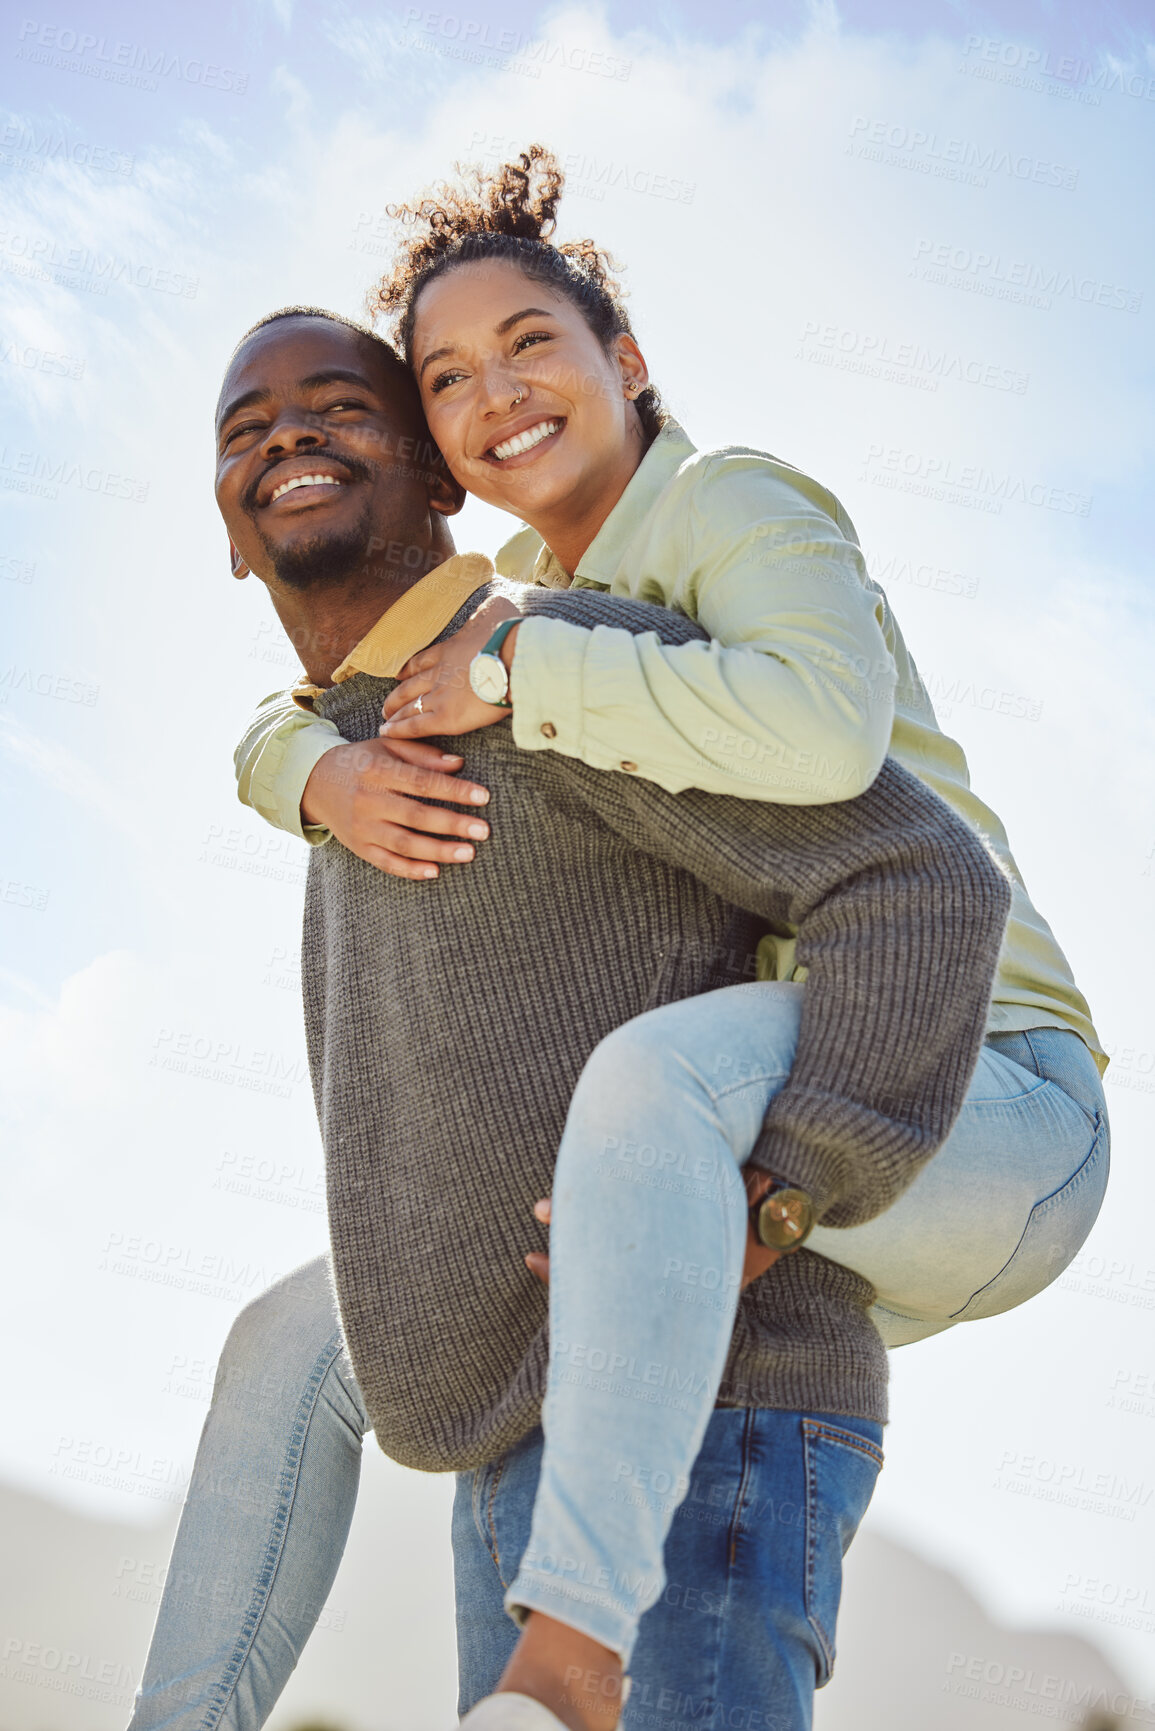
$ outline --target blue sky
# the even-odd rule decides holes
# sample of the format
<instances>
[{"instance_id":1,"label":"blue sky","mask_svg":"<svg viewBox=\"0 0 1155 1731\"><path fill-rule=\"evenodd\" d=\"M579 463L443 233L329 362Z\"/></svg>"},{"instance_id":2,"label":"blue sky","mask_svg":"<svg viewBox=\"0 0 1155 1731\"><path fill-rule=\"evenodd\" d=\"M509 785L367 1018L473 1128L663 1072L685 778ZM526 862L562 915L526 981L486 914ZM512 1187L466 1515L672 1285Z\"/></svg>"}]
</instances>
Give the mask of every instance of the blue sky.
<instances>
[{"instance_id":1,"label":"blue sky","mask_svg":"<svg viewBox=\"0 0 1155 1731\"><path fill-rule=\"evenodd\" d=\"M0 890L5 1149L13 1199L3 1261L17 1315L36 1319L10 1341L9 1383L24 1390L24 1422L0 1437L0 1470L16 1483L133 1520L155 1512L143 1480L94 1466L106 1453L148 1456L177 1485L194 1448L200 1408L169 1393L173 1359L211 1365L232 1315L265 1281L324 1246L316 1139L295 980L303 853L234 802L230 751L252 703L296 671L257 583L233 584L211 495L210 409L231 344L252 319L285 302L314 301L354 313L388 251L381 211L451 168L542 138L568 165L562 232L594 235L626 263L635 326L668 402L700 444L754 443L810 470L842 497L981 793L1003 816L1033 895L1063 941L1115 1059L1109 1085L1116 1146L1112 1193L1079 1269L1025 1311L895 1355L889 1463L870 1518L965 1573L1007 1616L1069 1628L1061 1585L1068 1572L1144 1581L1155 1536L1152 1178L1155 1024L1148 987L1155 894L1149 565L1155 54L1139 8L747 5L375 7L277 2L246 7L102 6L98 23L66 8L12 16L0 35L0 376L9 405L0 442L0 786L9 815ZM1047 1500L1043 1461L1063 1478L1127 1485L1119 1513ZM1087 1625L1150 1691L1149 1632ZM504 531L498 513L467 506L458 543L492 552Z\"/></svg>"}]
</instances>

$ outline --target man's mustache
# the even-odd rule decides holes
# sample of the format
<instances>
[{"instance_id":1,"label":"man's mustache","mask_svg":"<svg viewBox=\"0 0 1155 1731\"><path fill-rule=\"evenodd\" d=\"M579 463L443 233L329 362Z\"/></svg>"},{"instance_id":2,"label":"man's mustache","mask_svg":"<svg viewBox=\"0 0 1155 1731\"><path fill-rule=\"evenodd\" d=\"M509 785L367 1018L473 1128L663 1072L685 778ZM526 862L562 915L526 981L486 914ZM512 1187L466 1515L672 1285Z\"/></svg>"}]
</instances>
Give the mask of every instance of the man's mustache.
<instances>
[{"instance_id":1,"label":"man's mustache","mask_svg":"<svg viewBox=\"0 0 1155 1731\"><path fill-rule=\"evenodd\" d=\"M330 447L315 454L318 462L343 472L343 479L355 481L367 481L372 479L373 471L370 465L354 457L336 454ZM258 505L258 495L267 482L269 475L289 462L299 462L303 457L315 455L311 453L298 452L269 464L263 472L252 481L243 493L241 501L242 507L251 516Z\"/></svg>"}]
</instances>

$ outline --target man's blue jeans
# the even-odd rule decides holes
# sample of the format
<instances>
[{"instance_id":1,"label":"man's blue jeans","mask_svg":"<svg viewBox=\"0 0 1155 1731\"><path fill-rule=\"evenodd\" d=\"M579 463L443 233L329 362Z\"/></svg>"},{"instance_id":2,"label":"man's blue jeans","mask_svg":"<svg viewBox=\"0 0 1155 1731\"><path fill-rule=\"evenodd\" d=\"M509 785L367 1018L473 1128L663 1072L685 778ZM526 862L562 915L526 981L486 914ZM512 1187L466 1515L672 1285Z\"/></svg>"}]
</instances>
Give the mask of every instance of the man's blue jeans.
<instances>
[{"instance_id":1,"label":"man's blue jeans","mask_svg":"<svg viewBox=\"0 0 1155 1731\"><path fill-rule=\"evenodd\" d=\"M770 1410L721 1409L710 1417L684 1499L674 1515L664 1549L665 1581L657 1602L642 1616L629 1667L632 1688L621 1720L623 1731L681 1731L681 1727L740 1727L744 1731L803 1731L811 1725L814 1690L831 1675L844 1554L865 1512L882 1462L881 1427L868 1420ZM542 1454L542 1435L538 1429L496 1463L458 1477L453 1525L461 1713L492 1691L519 1635L502 1605L529 1537ZM617 1495L642 1499L653 1489L640 1472L622 1480ZM573 1678L573 1694L582 1695L581 1677Z\"/></svg>"},{"instance_id":2,"label":"man's blue jeans","mask_svg":"<svg viewBox=\"0 0 1155 1731\"><path fill-rule=\"evenodd\" d=\"M577 1089L558 1162L551 1337L657 1359L676 1334L679 1373L698 1365L694 1399L660 1408L591 1383L555 1350L543 1417L549 1440L540 1458L531 1442L484 1470L482 1534L456 1523L461 1577L505 1589L507 1606L546 1609L647 1666L691 1667L685 1693L742 1695L756 1671L723 1686L714 1635L724 1636L739 1560L761 1605L766 1652L748 1665L779 1666L794 1690L760 1708L792 1731L810 1724L807 1693L825 1674L815 1622L832 1634L842 1549L813 1535L852 1532L867 1498L860 1475L878 1431L831 1417L811 1436L808 1415L713 1410L741 1269L745 1212L739 1169L793 1057L800 988L749 985L670 1006L629 1023L597 1049ZM242 1314L225 1349L146 1669L133 1731L259 1727L284 1685L335 1576L354 1502L365 1411L343 1354L324 1266L318 1262L286 1280ZM1101 1086L1089 1053L1075 1034L1036 1030L999 1037L985 1048L955 1132L908 1192L879 1221L812 1243L871 1278L891 1307L878 1322L904 1340L1010 1307L1049 1283L1076 1254L1095 1217L1107 1175L1107 1134ZM805 1487L814 1531L791 1563L776 1523L756 1537L742 1525L748 1492L736 1490L723 1572L705 1534L701 1560L669 1562L675 1529L687 1545L697 1531L691 1514L670 1525L709 1447L721 1484L758 1480L757 1497L779 1505ZM719 1627L700 1608L677 1640L649 1642L647 1618L668 1619L670 1583L723 1593ZM680 1145L708 1164L706 1191L635 1183L635 1174ZM670 1256L687 1266L713 1272L715 1305L671 1301L655 1287L671 1276ZM466 1651L461 1685L466 1702L490 1685L487 1634ZM498 1647L517 1638L498 1610L481 1616ZM701 1663L683 1649L691 1628L703 1643ZM488 1532L489 1560L474 1553ZM842 1482L853 1467L858 1491Z\"/></svg>"},{"instance_id":3,"label":"man's blue jeans","mask_svg":"<svg viewBox=\"0 0 1155 1731\"><path fill-rule=\"evenodd\" d=\"M367 1420L337 1327L326 1258L319 1258L286 1277L242 1311L226 1342L174 1549L132 1724L134 1731L258 1731L280 1696L326 1601L340 1561L355 1503ZM814 1690L829 1676L841 1582L841 1560L871 1496L881 1459L881 1428L869 1421L781 1411L715 1410L666 1542L666 1581L658 1601L642 1618L631 1664L632 1689L622 1731L722 1724L762 1731L806 1731ZM490 1693L519 1635L503 1603L528 1538L543 1448L537 1429L500 1460L458 1479L452 1530L457 1607L460 1711ZM654 1488L623 1479L619 1495L640 1498Z\"/></svg>"}]
</instances>

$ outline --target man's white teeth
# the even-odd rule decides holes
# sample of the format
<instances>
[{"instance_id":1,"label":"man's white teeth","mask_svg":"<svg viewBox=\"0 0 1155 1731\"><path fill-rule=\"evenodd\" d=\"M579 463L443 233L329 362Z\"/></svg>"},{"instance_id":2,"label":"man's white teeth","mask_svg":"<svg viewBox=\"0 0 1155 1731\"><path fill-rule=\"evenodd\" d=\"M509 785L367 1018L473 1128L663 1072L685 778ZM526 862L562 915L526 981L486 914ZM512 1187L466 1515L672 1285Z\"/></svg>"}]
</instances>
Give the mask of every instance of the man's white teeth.
<instances>
[{"instance_id":1,"label":"man's white teeth","mask_svg":"<svg viewBox=\"0 0 1155 1731\"><path fill-rule=\"evenodd\" d=\"M340 481L335 476L323 474L296 476L282 483L273 493L271 502L275 502L280 497L289 491L299 487L313 485L341 485Z\"/></svg>"},{"instance_id":2,"label":"man's white teeth","mask_svg":"<svg viewBox=\"0 0 1155 1731\"><path fill-rule=\"evenodd\" d=\"M556 420L543 422L492 448L493 454L500 461L529 450L560 429L562 423Z\"/></svg>"}]
</instances>

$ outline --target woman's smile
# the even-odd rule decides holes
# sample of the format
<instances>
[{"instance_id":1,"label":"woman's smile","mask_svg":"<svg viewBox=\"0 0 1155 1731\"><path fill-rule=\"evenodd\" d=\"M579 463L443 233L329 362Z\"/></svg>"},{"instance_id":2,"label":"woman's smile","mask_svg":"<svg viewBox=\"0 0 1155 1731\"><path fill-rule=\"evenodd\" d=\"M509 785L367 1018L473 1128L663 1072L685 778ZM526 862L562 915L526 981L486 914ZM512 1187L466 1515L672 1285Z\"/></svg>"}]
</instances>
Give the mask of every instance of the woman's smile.
<instances>
[{"instance_id":1,"label":"woman's smile","mask_svg":"<svg viewBox=\"0 0 1155 1731\"><path fill-rule=\"evenodd\" d=\"M498 463L503 468L523 466L546 449L554 446L567 424L564 416L536 419L526 429L515 432L489 447L483 455L487 461Z\"/></svg>"}]
</instances>

